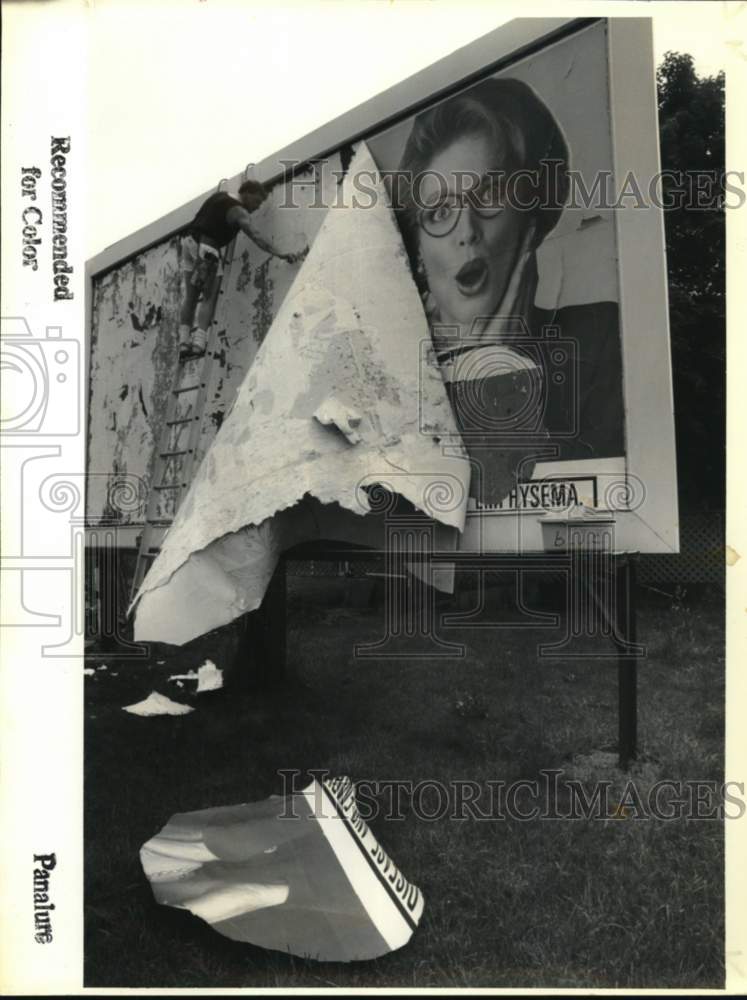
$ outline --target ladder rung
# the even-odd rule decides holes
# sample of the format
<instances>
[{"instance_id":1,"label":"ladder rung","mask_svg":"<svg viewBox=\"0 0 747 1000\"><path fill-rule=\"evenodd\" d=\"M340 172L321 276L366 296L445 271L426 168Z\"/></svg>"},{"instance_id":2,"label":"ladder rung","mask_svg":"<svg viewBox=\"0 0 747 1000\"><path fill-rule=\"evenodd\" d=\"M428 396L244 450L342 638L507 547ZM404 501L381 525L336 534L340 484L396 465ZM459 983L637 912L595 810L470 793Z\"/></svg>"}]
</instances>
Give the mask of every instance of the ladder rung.
<instances>
[{"instance_id":1,"label":"ladder rung","mask_svg":"<svg viewBox=\"0 0 747 1000\"><path fill-rule=\"evenodd\" d=\"M190 447L159 452L158 457L162 463L158 472L154 471L153 478L165 476L169 472L167 459L186 455L181 468L169 470L190 482L192 478L192 467L196 459L196 444L204 414L211 369L216 359L216 351L207 350L203 359L186 359L184 365L180 364L174 373L166 416L163 423L158 446L167 448L180 444L180 431L172 436L166 429L196 424L187 431L187 443ZM173 522L173 518L157 518L160 501L154 495L148 502L145 527L139 542L139 551L132 582L131 598L135 597L150 566L161 549L150 543L166 536L166 532ZM178 509L182 499L181 492L189 487L189 482L162 482L150 488L155 492L176 492L175 497L166 499L164 507ZM226 278L229 268L234 259L233 248L224 256L224 274L219 287L219 295L223 295ZM180 405L179 396L194 393L196 398ZM191 378L197 378L199 382L183 385L173 385ZM178 417L180 410L188 415ZM210 329L217 321L214 317Z\"/></svg>"}]
</instances>

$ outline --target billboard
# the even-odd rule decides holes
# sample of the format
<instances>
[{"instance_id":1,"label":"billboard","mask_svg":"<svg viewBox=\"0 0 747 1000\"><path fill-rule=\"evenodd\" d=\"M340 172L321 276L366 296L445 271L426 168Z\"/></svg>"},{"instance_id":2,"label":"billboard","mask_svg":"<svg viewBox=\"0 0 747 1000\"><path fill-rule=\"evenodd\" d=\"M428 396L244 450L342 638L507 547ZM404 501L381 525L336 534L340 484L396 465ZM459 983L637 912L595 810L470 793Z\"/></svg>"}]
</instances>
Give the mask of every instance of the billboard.
<instances>
[{"instance_id":1,"label":"billboard","mask_svg":"<svg viewBox=\"0 0 747 1000\"><path fill-rule=\"evenodd\" d=\"M566 543L568 524L585 524L590 546L599 541L589 523L613 528L614 551L674 552L678 545L674 441L662 216L657 200L658 140L650 23L644 19L595 19L535 30L524 20L503 31L503 49L472 46L256 166L254 176L273 187L264 227L272 237L291 229L306 236L312 251L291 280L281 300L274 300L270 325L186 496L146 582L138 620L165 621L163 600L176 609L205 589L202 580L219 581L208 628L259 605L279 552L309 536L371 544L375 535L368 487L378 483L439 525L439 547L481 552L538 553ZM308 516L309 502L343 509L344 517Z\"/></svg>"}]
</instances>

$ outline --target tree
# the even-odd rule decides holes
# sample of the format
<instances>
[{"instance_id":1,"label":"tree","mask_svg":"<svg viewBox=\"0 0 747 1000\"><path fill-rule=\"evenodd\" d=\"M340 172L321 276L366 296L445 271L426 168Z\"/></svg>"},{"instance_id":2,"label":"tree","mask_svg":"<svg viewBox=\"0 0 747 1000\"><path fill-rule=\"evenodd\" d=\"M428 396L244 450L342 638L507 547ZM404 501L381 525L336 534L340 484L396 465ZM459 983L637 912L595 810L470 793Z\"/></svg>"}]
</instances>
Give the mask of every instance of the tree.
<instances>
[{"instance_id":1,"label":"tree","mask_svg":"<svg viewBox=\"0 0 747 1000\"><path fill-rule=\"evenodd\" d=\"M676 205L665 209L665 219L678 469L681 503L684 510L723 509L725 502L725 227L723 202L724 148L724 74L699 78L690 55L667 52L657 74L662 170L682 174L683 182L672 177L664 183L665 201ZM696 205L700 190L701 206ZM684 186L684 196L677 197Z\"/></svg>"}]
</instances>

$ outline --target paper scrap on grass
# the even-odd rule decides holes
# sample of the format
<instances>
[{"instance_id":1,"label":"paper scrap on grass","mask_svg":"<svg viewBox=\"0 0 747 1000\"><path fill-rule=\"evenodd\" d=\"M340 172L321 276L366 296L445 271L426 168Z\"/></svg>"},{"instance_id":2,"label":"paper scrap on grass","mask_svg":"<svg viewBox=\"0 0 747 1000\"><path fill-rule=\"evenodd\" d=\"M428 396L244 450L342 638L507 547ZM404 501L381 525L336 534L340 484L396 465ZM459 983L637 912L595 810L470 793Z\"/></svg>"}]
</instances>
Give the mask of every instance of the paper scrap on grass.
<instances>
[{"instance_id":1,"label":"paper scrap on grass","mask_svg":"<svg viewBox=\"0 0 747 1000\"><path fill-rule=\"evenodd\" d=\"M217 667L209 658L199 669L198 671L192 670L185 674L173 675L169 676L168 681L176 681L179 686L183 686L181 682L187 680L197 680L196 694L221 689L223 686L223 671Z\"/></svg>"},{"instance_id":2,"label":"paper scrap on grass","mask_svg":"<svg viewBox=\"0 0 747 1000\"><path fill-rule=\"evenodd\" d=\"M196 693L201 693L221 689L223 685L223 671L218 668L212 661L208 660L198 669L198 680Z\"/></svg>"},{"instance_id":3,"label":"paper scrap on grass","mask_svg":"<svg viewBox=\"0 0 747 1000\"><path fill-rule=\"evenodd\" d=\"M348 777L313 782L304 790L286 798L275 796L262 802L210 809L173 816L159 834L144 844L139 856L157 902L190 911L228 938L321 961L357 961L377 958L405 945L417 927L424 909L423 895L396 867L361 818L355 800L355 788Z\"/></svg>"},{"instance_id":4,"label":"paper scrap on grass","mask_svg":"<svg viewBox=\"0 0 747 1000\"><path fill-rule=\"evenodd\" d=\"M341 206L329 210L319 232L185 498L136 599L135 639L182 643L259 606L281 552L291 544L317 537L373 544L384 542L381 523L373 533L365 518L372 506L364 485L379 484L408 501L455 538L444 546L453 549L465 520L470 469L430 341L429 328L387 196L367 147L361 143L342 185ZM325 535L304 507L304 501L336 506ZM361 173L376 180L376 197L361 205L352 179Z\"/></svg>"},{"instance_id":5,"label":"paper scrap on grass","mask_svg":"<svg viewBox=\"0 0 747 1000\"><path fill-rule=\"evenodd\" d=\"M140 702L123 708L123 710L131 714L146 717L164 715L183 715L192 712L193 707L176 702L157 692L152 692L147 698Z\"/></svg>"},{"instance_id":6,"label":"paper scrap on grass","mask_svg":"<svg viewBox=\"0 0 747 1000\"><path fill-rule=\"evenodd\" d=\"M197 682L196 693L220 689L223 685L223 671L218 668L212 661L206 659L206 662L200 667L198 671L192 670L185 674L172 675L167 679L170 681L175 681L182 686L180 682L187 680L191 681L196 680Z\"/></svg>"}]
</instances>

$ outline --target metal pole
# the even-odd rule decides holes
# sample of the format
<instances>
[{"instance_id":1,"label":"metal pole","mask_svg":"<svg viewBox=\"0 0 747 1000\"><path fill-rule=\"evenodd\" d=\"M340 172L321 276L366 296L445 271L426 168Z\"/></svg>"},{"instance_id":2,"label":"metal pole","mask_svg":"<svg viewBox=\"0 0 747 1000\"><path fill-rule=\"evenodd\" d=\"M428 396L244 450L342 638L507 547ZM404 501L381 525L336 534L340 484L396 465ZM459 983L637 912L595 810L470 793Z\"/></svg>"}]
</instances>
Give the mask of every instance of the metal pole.
<instances>
[{"instance_id":1,"label":"metal pole","mask_svg":"<svg viewBox=\"0 0 747 1000\"><path fill-rule=\"evenodd\" d=\"M617 561L615 596L616 601L615 630L614 634L618 648L618 692L619 732L618 743L620 768L626 770L637 755L637 655L635 649L637 642L635 568L631 557L621 557Z\"/></svg>"},{"instance_id":2,"label":"metal pole","mask_svg":"<svg viewBox=\"0 0 747 1000\"><path fill-rule=\"evenodd\" d=\"M286 676L286 555L281 555L261 605L258 609L243 616L240 635L228 683L235 692L270 688L282 682Z\"/></svg>"},{"instance_id":3,"label":"metal pole","mask_svg":"<svg viewBox=\"0 0 747 1000\"><path fill-rule=\"evenodd\" d=\"M286 630L287 626L286 605L286 561L284 553L280 558L260 609L261 615L262 647L264 662L261 669L261 680L262 686L272 687L286 679Z\"/></svg>"}]
</instances>

